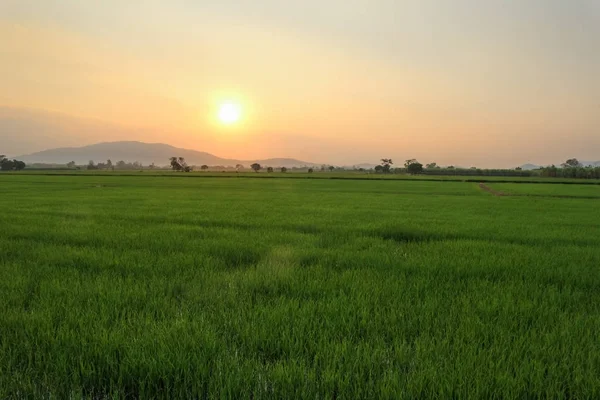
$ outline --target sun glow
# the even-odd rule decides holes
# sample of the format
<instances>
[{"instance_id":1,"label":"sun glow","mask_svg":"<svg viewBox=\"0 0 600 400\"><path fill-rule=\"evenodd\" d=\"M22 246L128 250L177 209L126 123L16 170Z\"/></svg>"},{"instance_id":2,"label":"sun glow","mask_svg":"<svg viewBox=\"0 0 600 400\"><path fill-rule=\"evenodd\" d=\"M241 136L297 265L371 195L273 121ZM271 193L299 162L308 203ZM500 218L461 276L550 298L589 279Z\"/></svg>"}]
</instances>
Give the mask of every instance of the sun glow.
<instances>
[{"instance_id":1,"label":"sun glow","mask_svg":"<svg viewBox=\"0 0 600 400\"><path fill-rule=\"evenodd\" d=\"M234 124L240 120L242 114L241 105L231 102L225 102L220 105L218 113L218 117L221 123L228 125Z\"/></svg>"}]
</instances>

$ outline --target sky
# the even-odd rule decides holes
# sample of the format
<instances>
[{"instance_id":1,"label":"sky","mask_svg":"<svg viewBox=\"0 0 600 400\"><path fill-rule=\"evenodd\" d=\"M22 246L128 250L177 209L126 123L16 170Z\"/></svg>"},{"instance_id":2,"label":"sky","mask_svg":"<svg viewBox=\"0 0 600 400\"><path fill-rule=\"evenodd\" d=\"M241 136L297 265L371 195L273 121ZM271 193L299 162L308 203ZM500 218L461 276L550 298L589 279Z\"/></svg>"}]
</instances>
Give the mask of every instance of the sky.
<instances>
[{"instance_id":1,"label":"sky","mask_svg":"<svg viewBox=\"0 0 600 400\"><path fill-rule=\"evenodd\" d=\"M288 157L340 165L373 162L387 156L399 161L411 158L446 165L489 167L512 167L528 162L542 164L559 163L570 157L593 161L600 160L600 0L306 0L297 2L274 0L102 0L1 0L0 13L0 153L24 153L65 145L82 145L111 140L142 140L206 151L222 157L245 159ZM45 127L43 139L32 129L11 136L9 116L25 113L40 127L50 114L60 123ZM218 106L227 101L239 104L243 113L238 124L226 125L217 121ZM96 124L103 128L81 129L82 119L89 126Z\"/></svg>"}]
</instances>

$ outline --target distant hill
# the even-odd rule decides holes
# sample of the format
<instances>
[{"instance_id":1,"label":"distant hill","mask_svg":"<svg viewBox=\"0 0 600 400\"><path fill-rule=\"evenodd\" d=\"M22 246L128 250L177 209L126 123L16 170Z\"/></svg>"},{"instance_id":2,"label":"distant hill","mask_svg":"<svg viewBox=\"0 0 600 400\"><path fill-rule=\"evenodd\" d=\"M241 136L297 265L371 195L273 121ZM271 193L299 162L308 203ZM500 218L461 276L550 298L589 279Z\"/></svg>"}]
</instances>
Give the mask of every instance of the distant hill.
<instances>
[{"instance_id":1,"label":"distant hill","mask_svg":"<svg viewBox=\"0 0 600 400\"><path fill-rule=\"evenodd\" d=\"M168 165L170 156L185 157L188 164L193 165L226 166L233 166L241 164L247 167L252 163L257 162L265 166L293 168L291 167L316 166L314 163L288 158L275 158L260 160L239 160L222 158L206 152L179 148L167 144L155 143L146 143L134 141L119 141L94 144L88 146L59 148L42 151L31 154L14 157L29 164L37 163L60 164L65 164L72 161L80 165L87 164L91 159L95 162L104 162L108 159L115 163L121 160L128 162L137 161L145 165L154 164L158 166Z\"/></svg>"},{"instance_id":2,"label":"distant hill","mask_svg":"<svg viewBox=\"0 0 600 400\"><path fill-rule=\"evenodd\" d=\"M596 162L588 161L581 161L581 163L585 166L600 167L600 161L594 161Z\"/></svg>"},{"instance_id":3,"label":"distant hill","mask_svg":"<svg viewBox=\"0 0 600 400\"><path fill-rule=\"evenodd\" d=\"M533 170L538 169L541 167L538 165L528 163L523 165L522 165L519 167L523 170Z\"/></svg>"}]
</instances>

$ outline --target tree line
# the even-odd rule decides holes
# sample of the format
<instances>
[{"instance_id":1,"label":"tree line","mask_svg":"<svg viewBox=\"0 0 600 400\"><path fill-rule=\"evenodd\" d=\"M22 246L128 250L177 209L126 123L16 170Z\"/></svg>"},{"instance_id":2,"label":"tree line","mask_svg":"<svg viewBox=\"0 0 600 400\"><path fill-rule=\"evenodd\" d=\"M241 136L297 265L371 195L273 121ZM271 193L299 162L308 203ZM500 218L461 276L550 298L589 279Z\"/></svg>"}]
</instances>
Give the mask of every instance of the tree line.
<instances>
[{"instance_id":1,"label":"tree line","mask_svg":"<svg viewBox=\"0 0 600 400\"><path fill-rule=\"evenodd\" d=\"M313 173L316 169L322 172L349 171L383 174L397 174L453 176L485 176L528 177L545 177L591 179L600 179L600 166L585 166L575 158L569 159L558 166L553 165L531 170L524 170L519 167L511 169L483 169L474 167L466 168L456 167L451 165L443 167L434 162L425 165L414 159L408 159L400 167L395 167L392 158L381 158L380 164L371 169L359 168L344 168L324 164L315 168L307 166L301 167L282 167L276 168L255 163L249 165L249 170L256 172L264 170L268 173L278 172L285 173L290 171L295 172L304 172ZM73 160L65 165L71 169L80 169L84 167L90 170L126 170L161 169L166 167L158 167L153 163L146 167L140 162L131 162L119 161L114 163L109 159L105 162L96 163L92 160L85 166L77 166ZM7 159L4 155L0 155L0 171L11 171L25 169L26 165L23 161ZM171 169L180 172L191 172L197 167L188 165L184 158L172 156L169 160ZM248 169L243 164L238 164L234 167L230 166L214 166L202 165L198 168L203 171L212 170L241 172Z\"/></svg>"},{"instance_id":2,"label":"tree line","mask_svg":"<svg viewBox=\"0 0 600 400\"><path fill-rule=\"evenodd\" d=\"M392 173L417 175L415 174L449 176L498 176L521 177L546 177L569 178L592 179L600 179L600 166L584 166L575 158L569 159L563 163L558 167L554 165L531 170L524 170L519 167L512 169L482 169L474 167L466 168L451 166L441 167L434 162L424 165L414 159L406 160L403 167L397 168L392 168L393 163L392 159L386 158L382 158L380 164L373 169L375 173L387 174Z\"/></svg>"},{"instance_id":3,"label":"tree line","mask_svg":"<svg viewBox=\"0 0 600 400\"><path fill-rule=\"evenodd\" d=\"M572 178L587 179L600 179L600 166L592 167L594 166L583 166L577 159L573 158L568 160L559 167L554 166L546 167L540 170L540 176L547 177Z\"/></svg>"},{"instance_id":4,"label":"tree line","mask_svg":"<svg viewBox=\"0 0 600 400\"><path fill-rule=\"evenodd\" d=\"M0 155L0 170L3 171L11 171L15 170L17 171L25 169L26 165L26 163L22 161L14 159L12 160L8 159L5 155Z\"/></svg>"},{"instance_id":5,"label":"tree line","mask_svg":"<svg viewBox=\"0 0 600 400\"><path fill-rule=\"evenodd\" d=\"M183 157L174 157L169 158L172 170L180 172L192 172L194 167L188 165ZM261 164L257 163L250 164L250 169L256 172L265 169ZM235 171L239 172L245 169L244 165L240 164L236 164ZM205 164L200 166L201 171L207 171L210 167ZM271 173L275 171L274 167L269 166L265 168L268 173ZM285 167L280 167L279 170L282 173L286 173L289 169ZM224 169L225 167L218 166L212 168L218 169ZM313 168L308 168L308 172L311 173L313 172Z\"/></svg>"},{"instance_id":6,"label":"tree line","mask_svg":"<svg viewBox=\"0 0 600 400\"><path fill-rule=\"evenodd\" d=\"M374 167L372 171L381 174L407 174L416 175L420 174L429 175L480 176L534 177L538 176L547 177L600 179L600 167L583 166L577 159L569 159L558 168L554 165L533 170L523 170L519 167L512 169L482 169L474 167L466 168L451 166L442 167L434 162L424 165L415 159L409 159L405 161L402 167L394 168L394 161L390 158L382 158L380 164ZM187 166L183 157L170 157L172 170L190 172L194 168ZM258 163L252 163L249 168L255 172L266 170L269 174L276 170L272 167L264 167ZM345 169L323 164L320 169L323 173L328 169L331 173L335 170L348 171ZM291 170L313 173L315 168L309 167L299 168L295 167ZM237 164L234 169L239 172L245 169L243 165ZM203 165L199 168L204 172L211 167ZM288 168L282 167L278 170L283 173L287 172ZM362 168L352 170L362 172L370 172Z\"/></svg>"},{"instance_id":7,"label":"tree line","mask_svg":"<svg viewBox=\"0 0 600 400\"><path fill-rule=\"evenodd\" d=\"M130 163L132 162L119 161L114 164L109 158L106 162L102 162L96 163L92 160L89 161L85 169L92 170L113 170L117 169L122 170L140 170L146 168L154 169L155 167L154 163L146 167L141 163L137 161ZM75 168L80 169L73 160L65 165L69 168Z\"/></svg>"}]
</instances>

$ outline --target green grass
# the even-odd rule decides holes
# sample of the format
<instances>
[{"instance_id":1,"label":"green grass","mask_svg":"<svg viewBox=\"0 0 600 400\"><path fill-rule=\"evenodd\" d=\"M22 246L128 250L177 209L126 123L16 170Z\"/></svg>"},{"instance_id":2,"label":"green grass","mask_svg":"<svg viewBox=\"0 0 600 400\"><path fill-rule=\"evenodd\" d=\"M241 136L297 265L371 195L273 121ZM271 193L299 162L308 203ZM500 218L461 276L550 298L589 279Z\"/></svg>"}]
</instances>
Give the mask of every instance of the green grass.
<instances>
[{"instance_id":1,"label":"green grass","mask_svg":"<svg viewBox=\"0 0 600 400\"><path fill-rule=\"evenodd\" d=\"M0 227L0 297L0 398L201 398L586 398L600 398L600 208L595 199L515 196L496 197L480 189L476 183L452 182L297 179L188 179L183 177L117 176L56 176L5 174L0 175Z\"/></svg>"},{"instance_id":2,"label":"green grass","mask_svg":"<svg viewBox=\"0 0 600 400\"><path fill-rule=\"evenodd\" d=\"M188 178L239 178L304 179L385 180L438 181L477 182L539 183L556 184L600 185L600 180L594 179L562 178L555 178L535 176L527 177L503 176L473 176L451 175L432 175L422 174L418 175L398 174L379 174L372 172L347 171L323 172L317 170L313 173L288 171L287 173L281 173L276 169L272 174L262 170L258 173L252 172L212 171L194 171L190 173L183 173L167 170L79 170L27 169L22 171L3 173L5 175L75 176L85 177L90 176L136 176L171 177L176 176Z\"/></svg>"},{"instance_id":3,"label":"green grass","mask_svg":"<svg viewBox=\"0 0 600 400\"><path fill-rule=\"evenodd\" d=\"M513 195L535 196L556 197L567 197L596 199L600 199L600 185L579 185L535 184L525 184L503 183L494 183L488 186L495 190L495 191Z\"/></svg>"}]
</instances>

